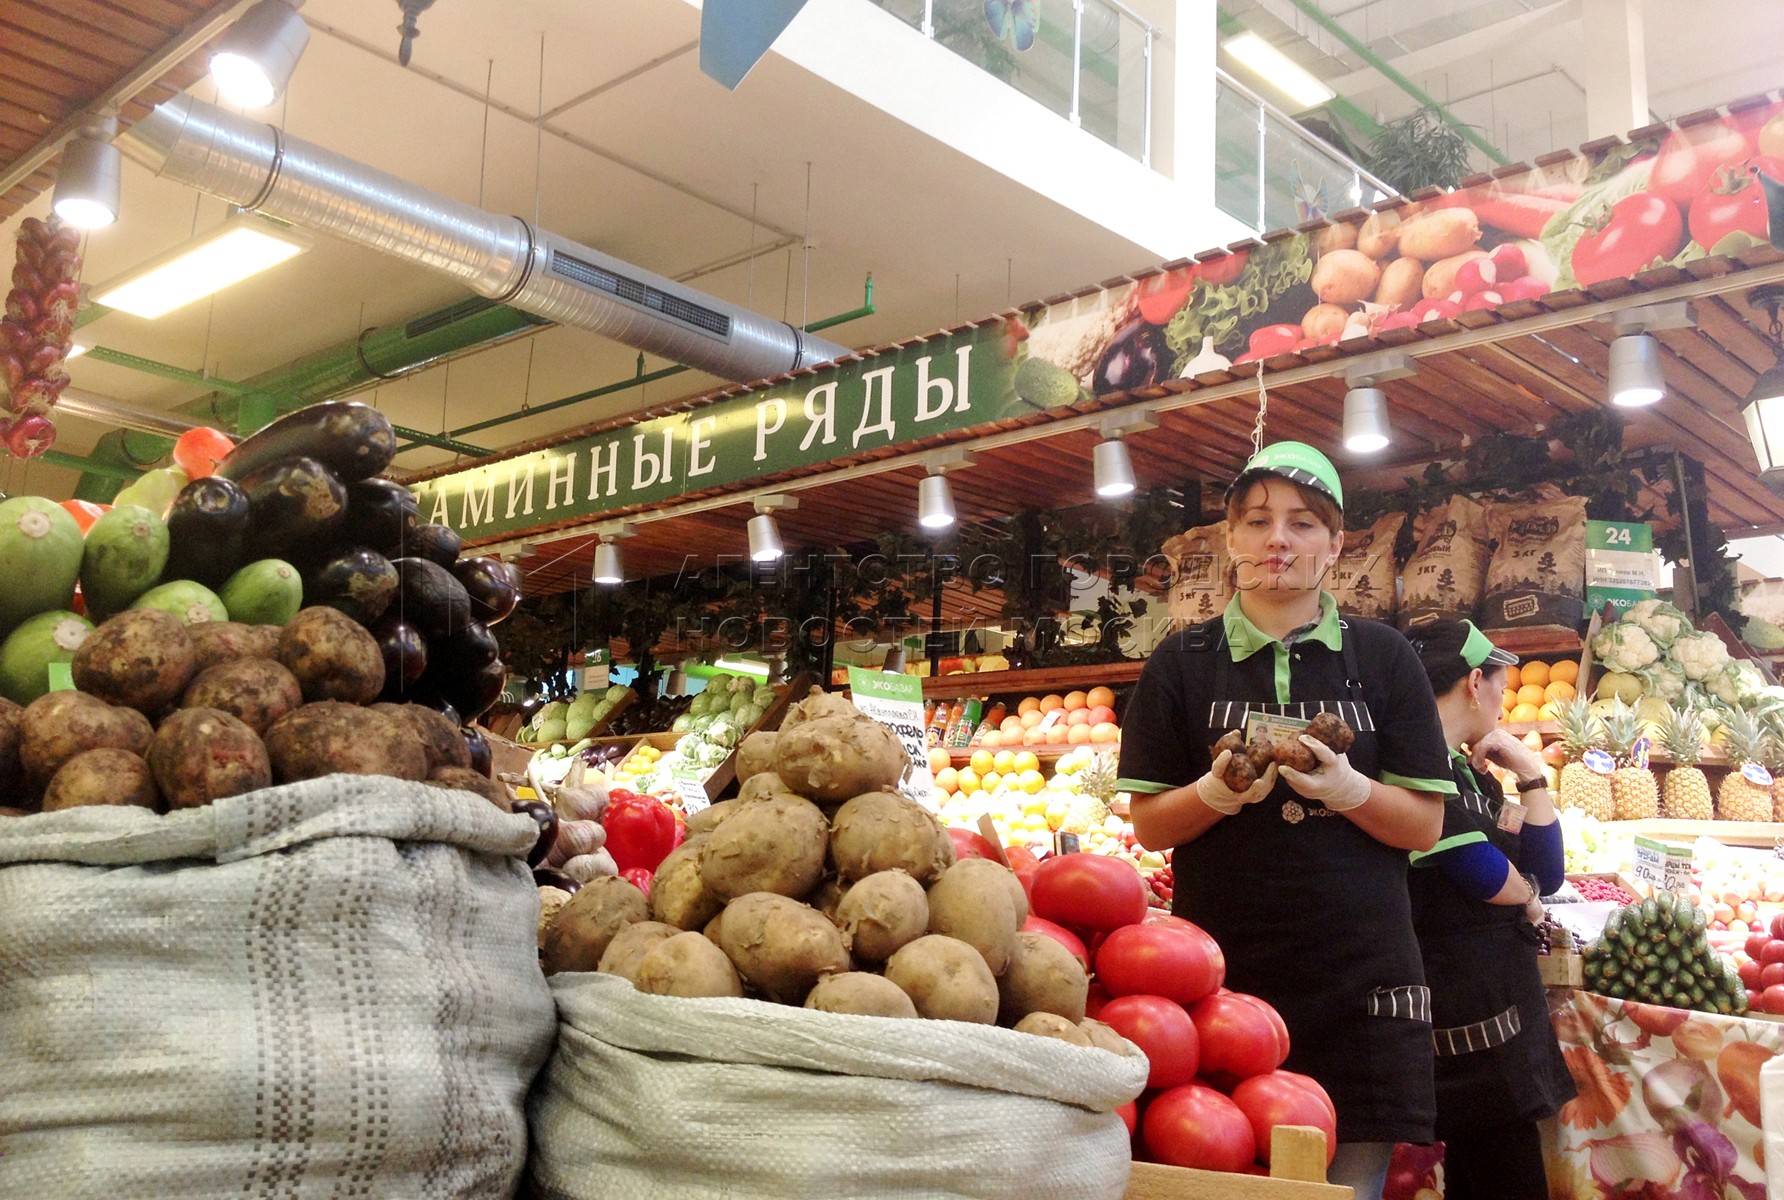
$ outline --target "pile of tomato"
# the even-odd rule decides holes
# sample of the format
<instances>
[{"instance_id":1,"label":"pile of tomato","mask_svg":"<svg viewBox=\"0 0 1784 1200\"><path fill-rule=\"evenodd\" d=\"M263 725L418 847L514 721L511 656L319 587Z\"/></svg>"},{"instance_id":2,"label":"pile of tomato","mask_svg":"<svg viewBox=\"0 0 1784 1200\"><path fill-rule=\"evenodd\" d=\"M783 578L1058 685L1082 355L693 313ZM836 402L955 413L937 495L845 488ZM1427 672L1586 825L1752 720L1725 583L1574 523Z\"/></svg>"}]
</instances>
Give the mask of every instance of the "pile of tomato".
<instances>
[{"instance_id":1,"label":"pile of tomato","mask_svg":"<svg viewBox=\"0 0 1784 1200\"><path fill-rule=\"evenodd\" d=\"M1136 1159L1207 1170L1267 1174L1274 1126L1309 1125L1325 1132L1329 1162L1336 1145L1336 1112L1324 1089L1309 1077L1281 1069L1291 1047L1286 1026L1273 1007L1261 999L1224 988L1225 956L1212 937L1187 920L1149 910L1147 885L1129 864L1110 857L1082 853L1055 856L1018 870L1029 890L1032 914L1025 928L1056 938L1094 973L1087 1015L1109 1024L1146 1053L1150 1066L1147 1092L1120 1113L1133 1136Z\"/></svg>"}]
</instances>

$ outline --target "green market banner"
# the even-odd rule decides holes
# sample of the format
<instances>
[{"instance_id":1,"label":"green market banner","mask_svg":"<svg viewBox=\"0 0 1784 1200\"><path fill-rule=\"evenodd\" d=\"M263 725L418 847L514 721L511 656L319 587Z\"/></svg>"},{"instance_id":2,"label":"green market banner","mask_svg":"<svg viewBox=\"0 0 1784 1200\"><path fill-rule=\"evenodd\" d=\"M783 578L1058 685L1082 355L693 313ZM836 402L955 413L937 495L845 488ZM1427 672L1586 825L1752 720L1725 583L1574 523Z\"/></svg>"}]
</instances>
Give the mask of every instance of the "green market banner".
<instances>
[{"instance_id":1,"label":"green market banner","mask_svg":"<svg viewBox=\"0 0 1784 1200\"><path fill-rule=\"evenodd\" d=\"M1735 256L1772 241L1769 195L1777 194L1779 242L1783 242L1784 178L1784 103L1771 101L1723 118L1658 132L1491 181L1376 212L1351 211L1313 231L1273 236L1265 242L991 320L979 325L717 399L705 405L416 483L423 519L451 526L470 542L723 487L1102 397L1188 380L1240 365L1514 304L1713 256Z\"/></svg>"}]
</instances>

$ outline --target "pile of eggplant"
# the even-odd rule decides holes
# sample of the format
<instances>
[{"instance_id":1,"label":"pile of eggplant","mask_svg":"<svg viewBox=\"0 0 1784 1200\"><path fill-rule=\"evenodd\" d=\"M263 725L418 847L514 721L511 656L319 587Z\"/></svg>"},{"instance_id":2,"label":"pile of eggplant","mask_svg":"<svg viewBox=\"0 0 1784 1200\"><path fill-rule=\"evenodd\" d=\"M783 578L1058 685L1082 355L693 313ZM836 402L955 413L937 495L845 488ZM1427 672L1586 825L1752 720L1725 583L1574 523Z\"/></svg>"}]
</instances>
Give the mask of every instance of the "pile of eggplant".
<instances>
[{"instance_id":1,"label":"pile of eggplant","mask_svg":"<svg viewBox=\"0 0 1784 1200\"><path fill-rule=\"evenodd\" d=\"M386 668L385 701L421 703L468 723L492 705L504 689L505 667L491 627L511 614L520 597L519 571L495 558L460 558L461 538L447 526L420 522L417 500L406 487L378 476L397 453L396 435L386 416L362 402L323 402L291 413L244 440L220 461L213 476L193 480L176 496L167 518L171 552L162 578L194 580L214 589L249 561L276 557L294 565L303 579L303 606L329 605L370 629L382 649Z\"/></svg>"}]
</instances>

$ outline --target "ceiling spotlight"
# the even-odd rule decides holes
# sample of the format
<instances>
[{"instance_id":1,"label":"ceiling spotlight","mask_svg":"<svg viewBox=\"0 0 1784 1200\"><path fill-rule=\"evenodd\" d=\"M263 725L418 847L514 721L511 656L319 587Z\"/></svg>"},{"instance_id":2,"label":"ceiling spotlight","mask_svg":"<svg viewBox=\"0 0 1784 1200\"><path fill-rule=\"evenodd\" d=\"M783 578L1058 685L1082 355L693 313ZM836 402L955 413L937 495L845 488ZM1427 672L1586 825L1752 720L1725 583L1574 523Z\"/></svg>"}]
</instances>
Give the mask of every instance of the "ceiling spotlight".
<instances>
[{"instance_id":1,"label":"ceiling spotlight","mask_svg":"<svg viewBox=\"0 0 1784 1200\"><path fill-rule=\"evenodd\" d=\"M956 512L950 486L944 477L946 473L973 465L976 460L970 452L958 447L946 447L924 455L923 462L928 473L919 485L919 524L926 529L937 530L948 528L956 523Z\"/></svg>"},{"instance_id":2,"label":"ceiling spotlight","mask_svg":"<svg viewBox=\"0 0 1784 1200\"><path fill-rule=\"evenodd\" d=\"M84 230L103 228L115 222L120 212L121 154L111 142L119 130L115 118L104 118L86 127L63 147L52 203L54 214L70 226Z\"/></svg>"},{"instance_id":3,"label":"ceiling spotlight","mask_svg":"<svg viewBox=\"0 0 1784 1200\"><path fill-rule=\"evenodd\" d=\"M797 497L781 494L759 496L754 503L757 514L747 522L748 544L751 560L759 563L779 560L785 552L776 520L772 514L779 510L795 510L799 506Z\"/></svg>"},{"instance_id":4,"label":"ceiling spotlight","mask_svg":"<svg viewBox=\"0 0 1784 1200\"><path fill-rule=\"evenodd\" d=\"M1096 494L1100 497L1113 499L1130 495L1136 490L1137 484L1128 447L1121 439L1128 434L1156 428L1158 423L1153 409L1142 407L1109 414L1100 424L1102 439L1093 450L1093 477Z\"/></svg>"},{"instance_id":5,"label":"ceiling spotlight","mask_svg":"<svg viewBox=\"0 0 1784 1200\"><path fill-rule=\"evenodd\" d=\"M1742 415L1757 459L1759 482L1775 491L1784 492L1784 361L1780 361L1759 375L1743 401ZM1775 350L1784 358L1784 328L1780 322L1780 308L1784 308L1784 285L1766 285L1749 292L1749 303L1767 311L1769 318L1769 334Z\"/></svg>"},{"instance_id":6,"label":"ceiling spotlight","mask_svg":"<svg viewBox=\"0 0 1784 1200\"><path fill-rule=\"evenodd\" d=\"M1607 379L1608 397L1614 406L1628 408L1644 407L1660 401L1666 393L1659 342L1650 335L1653 330L1687 328L1695 325L1695 315L1688 302L1680 301L1665 304L1645 306L1619 311L1610 318L1619 335L1610 346Z\"/></svg>"},{"instance_id":7,"label":"ceiling spotlight","mask_svg":"<svg viewBox=\"0 0 1784 1200\"><path fill-rule=\"evenodd\" d=\"M1345 450L1355 454L1375 453L1387 447L1393 438L1385 393L1376 385L1389 380L1406 377L1416 373L1411 358L1403 352L1389 352L1356 360L1344 372L1347 390L1344 400L1342 434Z\"/></svg>"},{"instance_id":8,"label":"ceiling spotlight","mask_svg":"<svg viewBox=\"0 0 1784 1200\"><path fill-rule=\"evenodd\" d=\"M887 651L881 667L881 672L897 674L904 672L905 664L905 648L901 642L892 644Z\"/></svg>"},{"instance_id":9,"label":"ceiling spotlight","mask_svg":"<svg viewBox=\"0 0 1784 1200\"><path fill-rule=\"evenodd\" d=\"M669 673L664 688L663 695L678 696L687 694L688 688L688 677L685 667L685 661L676 664Z\"/></svg>"},{"instance_id":10,"label":"ceiling spotlight","mask_svg":"<svg viewBox=\"0 0 1784 1200\"><path fill-rule=\"evenodd\" d=\"M223 99L249 109L269 107L285 89L310 37L307 26L296 10L303 0L259 0L219 37L210 60L210 72Z\"/></svg>"},{"instance_id":11,"label":"ceiling spotlight","mask_svg":"<svg viewBox=\"0 0 1784 1200\"><path fill-rule=\"evenodd\" d=\"M592 575L593 583L604 585L616 585L626 582L620 550L614 543L617 539L633 536L635 530L629 522L617 522L611 525L596 528L596 532L600 540L595 549Z\"/></svg>"}]
</instances>

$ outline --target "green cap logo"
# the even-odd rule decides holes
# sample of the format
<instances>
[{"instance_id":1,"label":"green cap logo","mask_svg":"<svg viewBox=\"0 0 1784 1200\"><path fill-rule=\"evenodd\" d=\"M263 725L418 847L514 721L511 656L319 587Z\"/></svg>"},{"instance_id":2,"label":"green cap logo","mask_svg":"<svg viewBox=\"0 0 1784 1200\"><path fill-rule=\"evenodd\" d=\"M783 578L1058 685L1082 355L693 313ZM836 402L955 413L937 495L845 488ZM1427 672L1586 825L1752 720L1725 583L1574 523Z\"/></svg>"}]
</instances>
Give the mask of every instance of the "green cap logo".
<instances>
[{"instance_id":1,"label":"green cap logo","mask_svg":"<svg viewBox=\"0 0 1784 1200\"><path fill-rule=\"evenodd\" d=\"M1263 447L1247 463L1228 490L1228 495L1241 484L1257 474L1276 474L1301 485L1311 487L1329 496L1342 510L1344 502L1342 490L1336 469L1325 455L1310 445L1295 441L1282 441Z\"/></svg>"}]
</instances>

